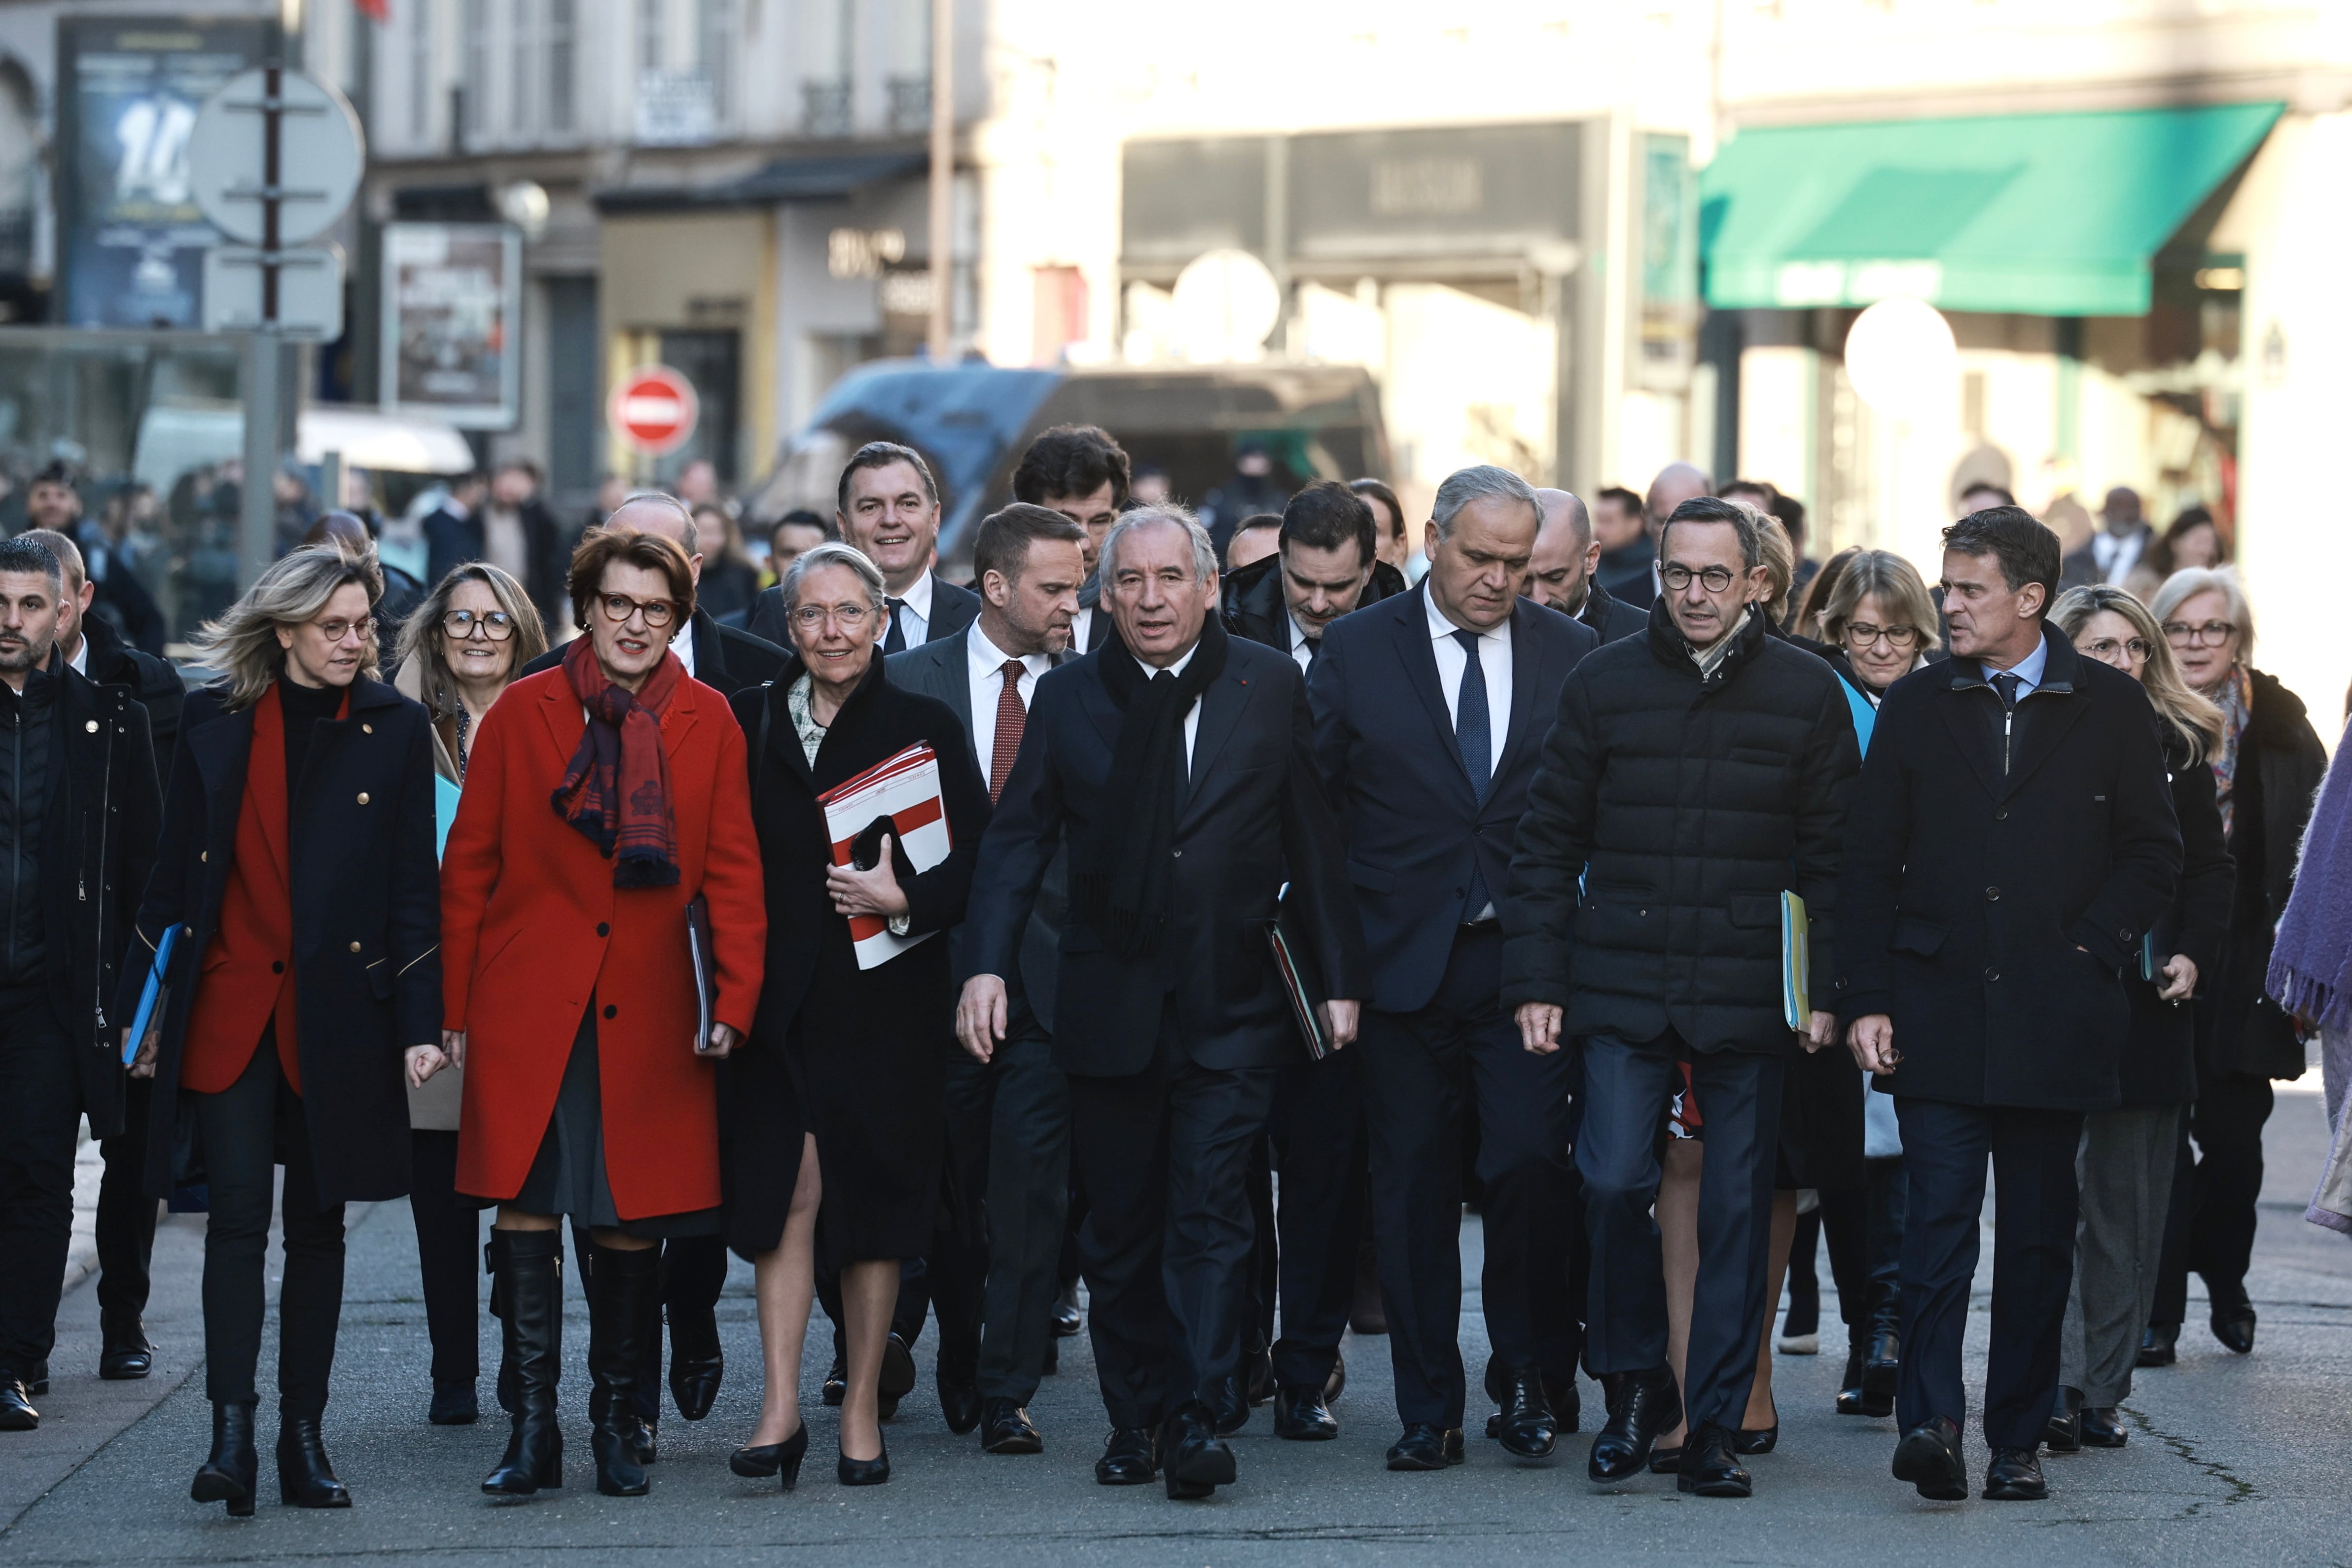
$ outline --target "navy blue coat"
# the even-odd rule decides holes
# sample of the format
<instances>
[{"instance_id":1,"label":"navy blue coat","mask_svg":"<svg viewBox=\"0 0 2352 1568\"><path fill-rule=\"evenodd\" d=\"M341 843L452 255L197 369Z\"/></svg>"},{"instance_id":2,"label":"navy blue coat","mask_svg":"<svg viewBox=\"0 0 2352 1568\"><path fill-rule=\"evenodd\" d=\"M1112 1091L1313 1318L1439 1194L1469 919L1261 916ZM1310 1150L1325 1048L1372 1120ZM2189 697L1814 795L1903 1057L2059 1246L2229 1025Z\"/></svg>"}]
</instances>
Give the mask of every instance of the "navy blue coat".
<instances>
[{"instance_id":1,"label":"navy blue coat","mask_svg":"<svg viewBox=\"0 0 2352 1568\"><path fill-rule=\"evenodd\" d=\"M1461 921L1479 912L1465 906L1474 863L1498 905L1507 890L1514 839L1543 742L1569 672L1600 640L1591 627L1525 597L1517 601L1511 616L1512 708L1500 766L1483 804L1475 797L1461 758L1434 656L1425 584L1340 618L1327 630L1308 684L1318 765L1341 819L1348 867L1375 971L1370 1004L1385 1012L1416 1012L1435 994Z\"/></svg>"}]
</instances>

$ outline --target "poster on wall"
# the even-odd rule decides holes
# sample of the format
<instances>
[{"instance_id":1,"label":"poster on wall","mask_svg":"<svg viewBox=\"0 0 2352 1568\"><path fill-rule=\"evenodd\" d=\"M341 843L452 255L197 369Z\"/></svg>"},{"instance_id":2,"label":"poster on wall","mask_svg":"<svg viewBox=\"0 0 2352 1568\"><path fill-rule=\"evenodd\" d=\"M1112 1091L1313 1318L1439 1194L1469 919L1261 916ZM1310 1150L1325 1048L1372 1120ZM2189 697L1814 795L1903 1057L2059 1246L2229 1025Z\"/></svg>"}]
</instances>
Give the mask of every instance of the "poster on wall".
<instances>
[{"instance_id":1,"label":"poster on wall","mask_svg":"<svg viewBox=\"0 0 2352 1568\"><path fill-rule=\"evenodd\" d=\"M222 238L197 208L189 174L188 142L200 107L228 79L263 61L275 26L258 18L80 16L58 22L58 320L74 327L198 328L201 321L204 255Z\"/></svg>"},{"instance_id":2,"label":"poster on wall","mask_svg":"<svg viewBox=\"0 0 2352 1568\"><path fill-rule=\"evenodd\" d=\"M464 429L511 430L520 418L520 233L510 226L492 224L394 223L383 231L382 403L387 413L425 414Z\"/></svg>"}]
</instances>

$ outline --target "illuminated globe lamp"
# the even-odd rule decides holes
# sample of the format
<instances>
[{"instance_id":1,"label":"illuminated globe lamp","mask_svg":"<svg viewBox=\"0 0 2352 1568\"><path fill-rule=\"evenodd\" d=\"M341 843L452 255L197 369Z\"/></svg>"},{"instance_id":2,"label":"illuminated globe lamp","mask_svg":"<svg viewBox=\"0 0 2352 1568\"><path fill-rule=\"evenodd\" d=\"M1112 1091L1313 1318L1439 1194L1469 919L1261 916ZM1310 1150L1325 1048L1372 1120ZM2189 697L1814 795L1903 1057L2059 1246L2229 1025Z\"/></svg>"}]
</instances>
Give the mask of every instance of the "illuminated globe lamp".
<instances>
[{"instance_id":1,"label":"illuminated globe lamp","mask_svg":"<svg viewBox=\"0 0 2352 1568\"><path fill-rule=\"evenodd\" d=\"M1874 412L1898 421L1911 421L1952 396L1958 374L1956 339L1948 320L1932 305L1913 298L1890 298L1868 306L1853 321L1844 346L1844 365L1856 395Z\"/></svg>"}]
</instances>

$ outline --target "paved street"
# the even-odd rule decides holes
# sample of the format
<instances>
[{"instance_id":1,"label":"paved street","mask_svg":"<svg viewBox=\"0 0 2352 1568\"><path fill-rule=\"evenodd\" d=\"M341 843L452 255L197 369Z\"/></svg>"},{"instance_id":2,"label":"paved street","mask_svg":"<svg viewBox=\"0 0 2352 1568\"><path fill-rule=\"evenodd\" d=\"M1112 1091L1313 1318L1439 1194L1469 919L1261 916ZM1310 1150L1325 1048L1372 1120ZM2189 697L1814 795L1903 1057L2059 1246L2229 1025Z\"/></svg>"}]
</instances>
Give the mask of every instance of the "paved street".
<instances>
[{"instance_id":1,"label":"paved street","mask_svg":"<svg viewBox=\"0 0 2352 1568\"><path fill-rule=\"evenodd\" d=\"M405 1205L354 1211L347 1305L327 1439L358 1506L345 1514L278 1508L268 1480L257 1518L235 1522L185 1497L208 1435L195 1291L202 1220L172 1219L159 1239L151 1331L162 1348L156 1376L142 1384L97 1382L96 1305L86 1283L68 1295L43 1429L0 1445L0 1561L15 1567L419 1558L438 1563L772 1563L783 1550L823 1549L829 1563L1498 1563L1597 1556L1629 1562L1846 1563L2066 1561L2089 1564L2352 1561L2352 1505L2339 1464L2352 1373L2352 1246L2300 1220L2326 1135L2317 1093L2281 1095L2253 1289L2263 1323L2252 1357L2231 1357L2205 1332L2197 1299L2179 1368L2142 1374L2127 1450L2046 1460L2055 1495L2045 1505L1925 1504L1885 1473L1894 1425L1832 1414L1840 1357L1780 1358L1781 1447L1752 1462L1759 1495L1745 1503L1684 1499L1663 1479L1599 1494L1582 1479L1583 1437L1549 1466L1517 1467L1473 1433L1469 1466L1443 1475L1390 1475L1380 1457L1394 1435L1385 1341L1349 1341L1342 1439L1324 1446L1276 1443L1262 1409L1237 1440L1243 1481L1206 1504L1169 1503L1158 1489L1098 1489L1089 1474L1104 1425L1083 1338L1073 1342L1033 1409L1049 1441L1042 1458L993 1458L946 1432L929 1390L929 1337L917 1351L924 1380L888 1431L897 1479L885 1488L848 1492L832 1480L835 1422L815 1399L824 1361L813 1336L805 1399L814 1441L800 1490L786 1497L730 1475L723 1460L751 1426L759 1396L749 1268L738 1263L721 1310L730 1369L717 1411L700 1425L666 1420L651 1498L616 1500L594 1493L585 1433L585 1306L576 1300L567 1328L568 1487L532 1503L490 1503L476 1488L502 1447L502 1423L439 1430L423 1423L426 1347ZM1484 1355L1473 1283L1464 1346L1474 1368ZM1979 1276L1975 1352L1981 1358L1985 1277ZM495 1363L495 1325L484 1319L485 1368ZM264 1405L264 1472L276 1417ZM1971 1475L1985 1460L1971 1431Z\"/></svg>"}]
</instances>

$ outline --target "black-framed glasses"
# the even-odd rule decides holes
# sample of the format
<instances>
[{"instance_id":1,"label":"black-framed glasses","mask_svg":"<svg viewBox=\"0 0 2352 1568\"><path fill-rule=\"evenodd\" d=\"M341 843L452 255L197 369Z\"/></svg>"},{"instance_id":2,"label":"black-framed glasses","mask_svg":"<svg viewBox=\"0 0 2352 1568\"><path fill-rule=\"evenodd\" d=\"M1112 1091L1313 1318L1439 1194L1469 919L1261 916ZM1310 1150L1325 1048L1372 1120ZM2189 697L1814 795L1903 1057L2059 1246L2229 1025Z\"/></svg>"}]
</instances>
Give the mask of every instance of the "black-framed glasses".
<instances>
[{"instance_id":1,"label":"black-framed glasses","mask_svg":"<svg viewBox=\"0 0 2352 1568\"><path fill-rule=\"evenodd\" d=\"M2120 641L2110 637L2092 639L2081 645L2083 651L2105 662L2112 662L2118 653L2126 655L2134 664L2145 662L2152 654L2153 645L2144 637L2136 637Z\"/></svg>"},{"instance_id":2,"label":"black-framed glasses","mask_svg":"<svg viewBox=\"0 0 2352 1568\"><path fill-rule=\"evenodd\" d=\"M1844 629L1844 640L1854 649L1866 649L1884 638L1895 651L1906 651L1917 646L1920 633L1917 627L1909 626L1879 626L1867 623L1848 622Z\"/></svg>"},{"instance_id":3,"label":"black-framed glasses","mask_svg":"<svg viewBox=\"0 0 2352 1568\"><path fill-rule=\"evenodd\" d=\"M362 643L374 636L378 623L374 616L371 616L355 620L336 619L309 622L331 645L340 645L355 631Z\"/></svg>"},{"instance_id":4,"label":"black-framed glasses","mask_svg":"<svg viewBox=\"0 0 2352 1568\"><path fill-rule=\"evenodd\" d=\"M1678 593L1686 590L1694 579L1701 583L1708 593L1720 593L1727 591L1736 580L1736 574L1728 568L1719 565L1711 565L1696 571L1679 563L1665 565L1661 572L1662 580L1668 590Z\"/></svg>"},{"instance_id":5,"label":"black-framed glasses","mask_svg":"<svg viewBox=\"0 0 2352 1568\"><path fill-rule=\"evenodd\" d=\"M478 612L467 609L453 609L445 612L439 619L444 633L454 639L464 640L471 637L478 627L481 636L491 641L506 641L513 637L515 629L514 617L503 611Z\"/></svg>"},{"instance_id":6,"label":"black-framed glasses","mask_svg":"<svg viewBox=\"0 0 2352 1568\"><path fill-rule=\"evenodd\" d=\"M616 626L625 625L635 616L641 615L648 628L658 629L667 627L677 617L677 609L674 602L665 599L644 601L619 593L604 592L598 595L598 602L605 616Z\"/></svg>"},{"instance_id":7,"label":"black-framed glasses","mask_svg":"<svg viewBox=\"0 0 2352 1568\"><path fill-rule=\"evenodd\" d=\"M2222 621L2210 621L2196 625L2180 621L2169 621L2163 623L2161 630L2171 643L2191 646L2218 647L2225 644L2240 630L2234 624Z\"/></svg>"}]
</instances>

